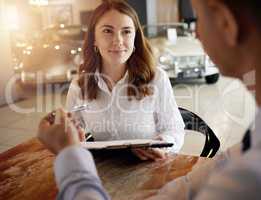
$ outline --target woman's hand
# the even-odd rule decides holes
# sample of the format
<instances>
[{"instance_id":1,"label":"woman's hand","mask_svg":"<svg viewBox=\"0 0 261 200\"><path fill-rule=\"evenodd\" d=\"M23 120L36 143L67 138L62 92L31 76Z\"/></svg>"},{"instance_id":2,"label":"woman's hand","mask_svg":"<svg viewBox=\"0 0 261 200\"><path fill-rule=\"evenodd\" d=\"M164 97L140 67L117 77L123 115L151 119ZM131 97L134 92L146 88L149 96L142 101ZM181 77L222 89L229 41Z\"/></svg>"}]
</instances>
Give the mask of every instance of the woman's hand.
<instances>
[{"instance_id":1,"label":"woman's hand","mask_svg":"<svg viewBox=\"0 0 261 200\"><path fill-rule=\"evenodd\" d=\"M137 149L132 149L132 151L136 156L142 160L150 160L148 159L155 160L155 161L158 160L166 159L168 156L168 154L166 150L162 148L148 148L144 149L140 148L135 148ZM159 135L153 139L163 141L163 138Z\"/></svg>"},{"instance_id":2,"label":"woman's hand","mask_svg":"<svg viewBox=\"0 0 261 200\"><path fill-rule=\"evenodd\" d=\"M60 123L55 125L54 120L55 116L53 112L49 114L41 120L40 124L39 124L37 136L40 141L52 152L57 155L63 148L73 145L79 145L81 141L85 140L84 132L80 127L75 125L75 121L72 119L70 114L65 112L61 109L57 111L61 113L60 119ZM76 127L77 132L76 137L72 134L76 134L72 131L72 126ZM68 123L71 123L71 126L68 127Z\"/></svg>"},{"instance_id":3,"label":"woman's hand","mask_svg":"<svg viewBox=\"0 0 261 200\"><path fill-rule=\"evenodd\" d=\"M136 149L132 149L132 151L136 156L142 160L153 160L155 161L165 159L167 158L167 154L165 150L157 148L148 148L144 149L140 148L134 148Z\"/></svg>"}]
</instances>

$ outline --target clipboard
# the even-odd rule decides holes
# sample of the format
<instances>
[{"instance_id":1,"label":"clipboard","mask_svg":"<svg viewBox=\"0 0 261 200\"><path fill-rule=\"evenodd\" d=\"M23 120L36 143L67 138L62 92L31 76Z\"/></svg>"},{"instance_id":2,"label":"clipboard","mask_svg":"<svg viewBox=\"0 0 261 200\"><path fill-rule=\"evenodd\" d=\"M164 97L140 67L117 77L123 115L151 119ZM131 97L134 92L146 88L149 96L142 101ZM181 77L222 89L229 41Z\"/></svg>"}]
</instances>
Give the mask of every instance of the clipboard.
<instances>
[{"instance_id":1,"label":"clipboard","mask_svg":"<svg viewBox=\"0 0 261 200\"><path fill-rule=\"evenodd\" d=\"M82 147L87 149L90 150L109 149L119 149L138 148L161 148L172 147L174 143L170 143L163 141L148 139L135 139L133 140L123 140L105 141L85 142L83 142L81 143Z\"/></svg>"}]
</instances>

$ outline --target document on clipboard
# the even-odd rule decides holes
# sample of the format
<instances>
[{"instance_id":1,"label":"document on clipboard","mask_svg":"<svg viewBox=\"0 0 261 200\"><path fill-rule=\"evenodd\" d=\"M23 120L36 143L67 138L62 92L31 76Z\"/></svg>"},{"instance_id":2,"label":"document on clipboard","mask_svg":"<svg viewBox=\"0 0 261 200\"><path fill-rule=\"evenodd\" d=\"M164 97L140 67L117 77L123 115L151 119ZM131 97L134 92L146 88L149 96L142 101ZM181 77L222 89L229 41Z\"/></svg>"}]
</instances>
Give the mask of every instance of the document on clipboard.
<instances>
[{"instance_id":1,"label":"document on clipboard","mask_svg":"<svg viewBox=\"0 0 261 200\"><path fill-rule=\"evenodd\" d=\"M86 142L82 142L81 145L85 148L90 150L109 149L117 149L136 148L157 148L172 147L173 145L173 143L168 143L164 141L148 139L136 139L132 140L123 140L105 141Z\"/></svg>"}]
</instances>

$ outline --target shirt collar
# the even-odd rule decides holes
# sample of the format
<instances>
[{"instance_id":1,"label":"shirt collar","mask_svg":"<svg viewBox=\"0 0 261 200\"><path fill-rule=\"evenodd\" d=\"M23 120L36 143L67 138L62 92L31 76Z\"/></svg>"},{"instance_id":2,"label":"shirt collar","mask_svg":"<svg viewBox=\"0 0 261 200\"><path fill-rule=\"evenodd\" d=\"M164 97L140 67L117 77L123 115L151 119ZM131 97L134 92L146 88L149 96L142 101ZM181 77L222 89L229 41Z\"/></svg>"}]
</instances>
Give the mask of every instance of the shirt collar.
<instances>
[{"instance_id":1,"label":"shirt collar","mask_svg":"<svg viewBox=\"0 0 261 200\"><path fill-rule=\"evenodd\" d=\"M98 82L98 87L102 90L108 92L109 92L109 90L107 86L107 85L102 77L101 73L100 73L99 69L96 69L95 74L94 72L95 77ZM127 83L128 79L128 70L127 70L124 75L116 84L117 85L125 83Z\"/></svg>"}]
</instances>

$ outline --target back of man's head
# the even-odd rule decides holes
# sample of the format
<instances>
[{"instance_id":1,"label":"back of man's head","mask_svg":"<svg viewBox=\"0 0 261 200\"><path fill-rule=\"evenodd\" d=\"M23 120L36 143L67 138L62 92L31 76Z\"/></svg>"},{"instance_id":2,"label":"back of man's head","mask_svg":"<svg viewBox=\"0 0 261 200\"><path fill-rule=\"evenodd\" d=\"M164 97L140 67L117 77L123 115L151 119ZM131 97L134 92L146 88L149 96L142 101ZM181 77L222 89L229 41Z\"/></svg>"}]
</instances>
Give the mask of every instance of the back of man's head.
<instances>
[{"instance_id":1,"label":"back of man's head","mask_svg":"<svg viewBox=\"0 0 261 200\"><path fill-rule=\"evenodd\" d=\"M221 1L228 6L235 15L235 17L240 18L243 20L250 19L246 21L254 23L261 31L261 14L260 10L261 6L261 1L259 0L219 0Z\"/></svg>"}]
</instances>

